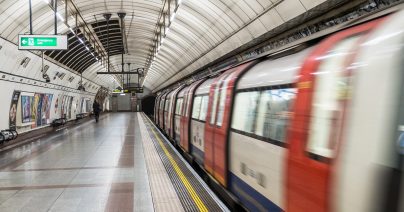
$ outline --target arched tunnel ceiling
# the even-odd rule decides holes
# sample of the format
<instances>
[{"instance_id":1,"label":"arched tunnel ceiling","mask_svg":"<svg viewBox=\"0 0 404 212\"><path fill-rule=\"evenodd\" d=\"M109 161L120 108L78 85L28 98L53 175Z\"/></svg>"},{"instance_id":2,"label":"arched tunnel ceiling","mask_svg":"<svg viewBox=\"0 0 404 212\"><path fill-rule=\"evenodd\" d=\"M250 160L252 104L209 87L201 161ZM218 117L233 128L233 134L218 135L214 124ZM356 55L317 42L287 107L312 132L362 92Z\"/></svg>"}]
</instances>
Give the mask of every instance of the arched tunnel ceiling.
<instances>
[{"instance_id":1,"label":"arched tunnel ceiling","mask_svg":"<svg viewBox=\"0 0 404 212\"><path fill-rule=\"evenodd\" d=\"M97 34L97 26L105 21L103 14L112 13L111 23L119 21L118 12L126 12L124 20L127 49L124 62L133 64L131 68L144 67L148 70L145 79L144 86L152 90L160 89L189 74L219 57L239 47L278 26L326 1L325 0L178 0L120 0L69 0L74 4L92 33L102 44L102 52L106 49L103 32ZM2 0L0 6L0 36L17 44L18 34L29 33L29 19L28 0ZM53 34L54 28L52 3L48 0L32 0L34 34ZM106 80L113 84L112 75L97 76L96 72L103 71L107 69L95 60L84 57L79 57L78 62L87 63L79 66L68 66L75 71L84 71L84 76ZM68 26L75 30L82 29L76 27L75 15L68 12L67 26L58 18L58 30L61 35L71 33ZM162 12L167 13L166 30L162 37L163 43L155 34L159 31L156 23L163 23L160 18ZM117 72L121 66L121 57L116 49L110 59L111 66ZM64 7L65 1L58 0L58 13L64 16L65 12ZM92 48L91 39L89 39L90 52L97 54ZM175 13L174 19L168 27L168 20ZM168 13L168 5L170 1L170 13ZM122 42L122 37L117 42ZM84 39L90 36L86 34Z\"/></svg>"}]
</instances>

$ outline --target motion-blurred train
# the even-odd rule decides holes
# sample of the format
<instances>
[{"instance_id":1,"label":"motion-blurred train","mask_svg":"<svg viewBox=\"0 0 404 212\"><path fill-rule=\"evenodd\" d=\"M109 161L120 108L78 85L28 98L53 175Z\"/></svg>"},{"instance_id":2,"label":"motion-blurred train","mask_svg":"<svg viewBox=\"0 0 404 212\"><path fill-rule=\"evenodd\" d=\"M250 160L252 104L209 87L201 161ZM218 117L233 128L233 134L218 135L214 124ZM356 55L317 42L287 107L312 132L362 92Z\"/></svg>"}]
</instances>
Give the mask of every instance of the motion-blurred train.
<instances>
[{"instance_id":1,"label":"motion-blurred train","mask_svg":"<svg viewBox=\"0 0 404 212\"><path fill-rule=\"evenodd\" d=\"M339 31L310 47L278 57L265 57L229 68L216 76L200 80L158 95L155 104L155 122L184 153L188 155L225 189L233 195L250 211L334 211L341 212L404 211L403 155L404 151L404 11L370 21Z\"/></svg>"}]
</instances>

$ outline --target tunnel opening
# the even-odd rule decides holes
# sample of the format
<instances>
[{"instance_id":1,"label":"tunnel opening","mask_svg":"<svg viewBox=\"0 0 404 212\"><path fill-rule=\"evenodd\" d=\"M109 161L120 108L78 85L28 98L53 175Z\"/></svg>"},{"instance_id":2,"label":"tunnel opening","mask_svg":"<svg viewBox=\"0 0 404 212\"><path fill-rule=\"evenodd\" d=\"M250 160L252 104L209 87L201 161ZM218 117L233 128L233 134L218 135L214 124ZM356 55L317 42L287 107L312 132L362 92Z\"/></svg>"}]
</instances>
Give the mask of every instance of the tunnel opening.
<instances>
[{"instance_id":1,"label":"tunnel opening","mask_svg":"<svg viewBox=\"0 0 404 212\"><path fill-rule=\"evenodd\" d=\"M155 95L151 95L143 98L141 103L143 112L148 116L151 118L155 117L154 116L154 108L156 96Z\"/></svg>"}]
</instances>

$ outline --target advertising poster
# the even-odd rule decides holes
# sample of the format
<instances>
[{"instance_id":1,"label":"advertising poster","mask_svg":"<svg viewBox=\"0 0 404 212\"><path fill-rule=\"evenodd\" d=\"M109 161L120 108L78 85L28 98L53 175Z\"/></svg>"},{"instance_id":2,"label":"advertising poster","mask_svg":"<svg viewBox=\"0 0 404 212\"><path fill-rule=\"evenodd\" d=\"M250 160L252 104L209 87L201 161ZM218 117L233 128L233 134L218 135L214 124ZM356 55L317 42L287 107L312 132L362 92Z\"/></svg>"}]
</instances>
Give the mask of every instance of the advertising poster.
<instances>
[{"instance_id":1,"label":"advertising poster","mask_svg":"<svg viewBox=\"0 0 404 212\"><path fill-rule=\"evenodd\" d=\"M69 97L69 101L68 114L70 120L72 117L72 111L73 97Z\"/></svg>"},{"instance_id":2,"label":"advertising poster","mask_svg":"<svg viewBox=\"0 0 404 212\"><path fill-rule=\"evenodd\" d=\"M38 114L37 111L38 113L38 107L40 99L40 94L35 94L33 98L33 101L31 103L31 121L35 123L32 126L32 128L36 127Z\"/></svg>"},{"instance_id":3,"label":"advertising poster","mask_svg":"<svg viewBox=\"0 0 404 212\"><path fill-rule=\"evenodd\" d=\"M55 101L55 108L54 106L55 110L55 114L57 115L58 114L59 102L58 103L59 99L58 97Z\"/></svg>"},{"instance_id":4,"label":"advertising poster","mask_svg":"<svg viewBox=\"0 0 404 212\"><path fill-rule=\"evenodd\" d=\"M60 112L61 110L61 116L62 118L66 116L64 116L65 114L65 97L64 94L61 98L61 107Z\"/></svg>"},{"instance_id":5,"label":"advertising poster","mask_svg":"<svg viewBox=\"0 0 404 212\"><path fill-rule=\"evenodd\" d=\"M46 123L49 124L50 122L50 113L52 104L53 94L46 94L47 100L47 105L48 105L46 109Z\"/></svg>"},{"instance_id":6,"label":"advertising poster","mask_svg":"<svg viewBox=\"0 0 404 212\"><path fill-rule=\"evenodd\" d=\"M41 94L42 105L41 110L41 125L45 125L46 123L46 110L48 106L47 97L47 95L45 94Z\"/></svg>"},{"instance_id":7,"label":"advertising poster","mask_svg":"<svg viewBox=\"0 0 404 212\"><path fill-rule=\"evenodd\" d=\"M15 130L16 128L16 122L17 110L17 106L19 98L21 92L19 91L14 91L12 97L10 108L9 115L9 127L11 130Z\"/></svg>"},{"instance_id":8,"label":"advertising poster","mask_svg":"<svg viewBox=\"0 0 404 212\"><path fill-rule=\"evenodd\" d=\"M85 102L84 98L81 98L80 107L80 113L85 113L85 111L83 107L84 107L84 100Z\"/></svg>"},{"instance_id":9,"label":"advertising poster","mask_svg":"<svg viewBox=\"0 0 404 212\"><path fill-rule=\"evenodd\" d=\"M88 112L92 111L91 102L92 101L87 99L86 102L86 111Z\"/></svg>"},{"instance_id":10,"label":"advertising poster","mask_svg":"<svg viewBox=\"0 0 404 212\"><path fill-rule=\"evenodd\" d=\"M44 96L44 94L38 94L39 96L39 100L37 106L36 122L37 126L41 126L42 124L42 104ZM36 93L35 95L37 95Z\"/></svg>"},{"instance_id":11,"label":"advertising poster","mask_svg":"<svg viewBox=\"0 0 404 212\"><path fill-rule=\"evenodd\" d=\"M63 104L63 112L64 118L65 116L68 120L69 119L68 114L69 98L68 96L64 96L63 99L64 99Z\"/></svg>"},{"instance_id":12,"label":"advertising poster","mask_svg":"<svg viewBox=\"0 0 404 212\"><path fill-rule=\"evenodd\" d=\"M31 122L31 96L21 96L22 119L22 123L27 123Z\"/></svg>"},{"instance_id":13,"label":"advertising poster","mask_svg":"<svg viewBox=\"0 0 404 212\"><path fill-rule=\"evenodd\" d=\"M76 114L77 114L81 113L81 109L79 107L79 99L76 99L76 103L74 108L76 108L74 110Z\"/></svg>"}]
</instances>

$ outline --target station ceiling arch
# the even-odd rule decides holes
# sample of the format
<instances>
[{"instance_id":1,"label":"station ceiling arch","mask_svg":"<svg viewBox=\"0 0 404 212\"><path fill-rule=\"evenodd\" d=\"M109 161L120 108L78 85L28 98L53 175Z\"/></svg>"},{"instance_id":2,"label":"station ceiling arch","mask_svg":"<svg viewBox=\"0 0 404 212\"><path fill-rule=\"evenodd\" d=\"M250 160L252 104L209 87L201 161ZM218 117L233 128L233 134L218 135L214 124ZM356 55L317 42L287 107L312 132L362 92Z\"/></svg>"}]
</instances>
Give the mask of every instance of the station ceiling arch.
<instances>
[{"instance_id":1,"label":"station ceiling arch","mask_svg":"<svg viewBox=\"0 0 404 212\"><path fill-rule=\"evenodd\" d=\"M110 59L111 68L115 71L121 71L121 61L120 48L124 53L124 64L131 63L131 68L146 67L146 75L139 81L146 87L155 91L176 81L223 55L239 47L271 30L325 2L327 0L130 0L58 0L58 33L67 34L71 43L70 49L76 51L64 54L52 52L47 52L47 56L61 64L88 77L94 78L98 77L112 82L112 76L97 76L95 72L106 71L106 65L102 61L106 51L105 40L105 29L106 21L103 15L107 13L111 13L110 28L114 32L115 38L110 37L116 48ZM2 0L0 6L0 35L11 42L17 43L19 34L29 33L29 9L28 0ZM54 30L53 14L53 0L32 0L34 34L52 34ZM118 12L127 14L122 23L118 16ZM73 12L74 7L78 11L80 20L77 27L77 15ZM66 4L68 5L67 16L65 10ZM120 30L123 23L125 31Z\"/></svg>"}]
</instances>

